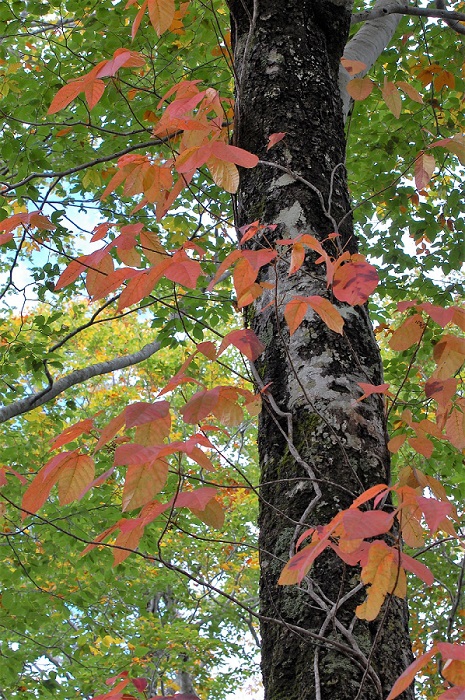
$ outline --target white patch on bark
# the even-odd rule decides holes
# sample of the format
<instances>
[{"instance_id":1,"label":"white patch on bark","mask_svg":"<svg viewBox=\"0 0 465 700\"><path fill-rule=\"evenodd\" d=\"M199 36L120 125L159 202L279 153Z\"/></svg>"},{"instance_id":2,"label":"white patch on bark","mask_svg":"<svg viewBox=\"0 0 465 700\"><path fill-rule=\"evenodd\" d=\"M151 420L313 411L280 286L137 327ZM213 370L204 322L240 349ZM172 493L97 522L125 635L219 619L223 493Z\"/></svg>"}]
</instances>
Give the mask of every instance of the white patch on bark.
<instances>
[{"instance_id":1,"label":"white patch on bark","mask_svg":"<svg viewBox=\"0 0 465 700\"><path fill-rule=\"evenodd\" d=\"M285 173L273 182L272 187L273 189L289 185L295 183L295 178L290 175L286 173Z\"/></svg>"},{"instance_id":2,"label":"white patch on bark","mask_svg":"<svg viewBox=\"0 0 465 700\"><path fill-rule=\"evenodd\" d=\"M295 201L292 206L282 210L281 211L275 220L276 224L283 223L287 230L287 235L293 235L294 231L298 226L306 225L306 219L302 207L298 201Z\"/></svg>"}]
</instances>

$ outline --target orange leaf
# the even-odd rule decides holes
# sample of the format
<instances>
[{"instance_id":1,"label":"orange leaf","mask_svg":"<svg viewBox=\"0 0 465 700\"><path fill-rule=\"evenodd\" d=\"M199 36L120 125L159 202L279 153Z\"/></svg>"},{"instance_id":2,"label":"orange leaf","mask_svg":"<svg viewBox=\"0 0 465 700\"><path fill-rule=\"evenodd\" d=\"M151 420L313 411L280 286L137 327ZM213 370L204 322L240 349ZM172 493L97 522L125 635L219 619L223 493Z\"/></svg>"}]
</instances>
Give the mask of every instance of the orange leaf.
<instances>
[{"instance_id":1,"label":"orange leaf","mask_svg":"<svg viewBox=\"0 0 465 700\"><path fill-rule=\"evenodd\" d=\"M401 352L409 348L413 345L418 343L421 339L425 328L425 323L420 313L412 316L409 316L393 334L389 342L390 347L394 350Z\"/></svg>"},{"instance_id":2,"label":"orange leaf","mask_svg":"<svg viewBox=\"0 0 465 700\"><path fill-rule=\"evenodd\" d=\"M139 465L129 465L126 474L122 498L122 508L123 512L141 507L153 500L154 496L162 490L166 482L168 475L168 462L162 459L156 460L148 463Z\"/></svg>"},{"instance_id":3,"label":"orange leaf","mask_svg":"<svg viewBox=\"0 0 465 700\"><path fill-rule=\"evenodd\" d=\"M102 276L98 289L93 296L94 301L102 298L106 296L117 289L126 279L134 277L138 274L138 270L130 268L118 268L113 272L106 276Z\"/></svg>"},{"instance_id":4,"label":"orange leaf","mask_svg":"<svg viewBox=\"0 0 465 700\"><path fill-rule=\"evenodd\" d=\"M457 402L457 406L452 411L446 422L446 436L450 443L459 450L465 449L465 399L461 399Z\"/></svg>"},{"instance_id":5,"label":"orange leaf","mask_svg":"<svg viewBox=\"0 0 465 700\"><path fill-rule=\"evenodd\" d=\"M153 27L159 36L169 29L173 21L175 14L175 5L174 0L148 0L148 8L150 21Z\"/></svg>"},{"instance_id":6,"label":"orange leaf","mask_svg":"<svg viewBox=\"0 0 465 700\"><path fill-rule=\"evenodd\" d=\"M302 322L306 314L309 305L306 297L297 296L289 302L286 305L284 312L285 319L289 327L290 335L293 335Z\"/></svg>"},{"instance_id":7,"label":"orange leaf","mask_svg":"<svg viewBox=\"0 0 465 700\"><path fill-rule=\"evenodd\" d=\"M114 265L113 260L110 254L108 254L94 267L88 269L86 277L86 288L90 297L96 298L103 292L104 296L107 283L107 279L114 271Z\"/></svg>"},{"instance_id":8,"label":"orange leaf","mask_svg":"<svg viewBox=\"0 0 465 700\"><path fill-rule=\"evenodd\" d=\"M401 111L402 104L400 94L396 86L393 82L385 80L384 85L382 89L382 95L385 102L389 109L395 117L397 119L399 119Z\"/></svg>"},{"instance_id":9,"label":"orange leaf","mask_svg":"<svg viewBox=\"0 0 465 700\"><path fill-rule=\"evenodd\" d=\"M202 521L209 526L220 530L223 527L225 516L224 510L220 503L216 499L212 499L205 507L203 510L199 510L193 507L190 508L191 512Z\"/></svg>"},{"instance_id":10,"label":"orange leaf","mask_svg":"<svg viewBox=\"0 0 465 700\"><path fill-rule=\"evenodd\" d=\"M433 357L437 365L437 368L434 373L434 377L440 379L447 379L452 377L461 367L465 360L465 338L461 338L445 334L434 347L433 353Z\"/></svg>"},{"instance_id":11,"label":"orange leaf","mask_svg":"<svg viewBox=\"0 0 465 700\"><path fill-rule=\"evenodd\" d=\"M95 472L94 460L88 455L82 454L77 452L69 453L67 458L61 465L58 480L58 492L60 505L68 504L75 500L80 498L88 485L93 480Z\"/></svg>"},{"instance_id":12,"label":"orange leaf","mask_svg":"<svg viewBox=\"0 0 465 700\"><path fill-rule=\"evenodd\" d=\"M56 94L48 110L47 114L53 114L67 107L84 89L84 82L82 78L80 78L64 85Z\"/></svg>"},{"instance_id":13,"label":"orange leaf","mask_svg":"<svg viewBox=\"0 0 465 700\"><path fill-rule=\"evenodd\" d=\"M390 439L387 445L388 448L391 453L397 453L400 448L404 443L407 438L407 434L400 434Z\"/></svg>"},{"instance_id":14,"label":"orange leaf","mask_svg":"<svg viewBox=\"0 0 465 700\"><path fill-rule=\"evenodd\" d=\"M200 263L196 260L191 260L183 250L179 254L177 253L166 267L163 275L168 279L182 285L190 289L195 289L198 279L203 273Z\"/></svg>"},{"instance_id":15,"label":"orange leaf","mask_svg":"<svg viewBox=\"0 0 465 700\"><path fill-rule=\"evenodd\" d=\"M401 89L409 98L418 103L423 103L423 99L420 93L408 83L403 81L397 81L396 83L397 87Z\"/></svg>"},{"instance_id":16,"label":"orange leaf","mask_svg":"<svg viewBox=\"0 0 465 700\"><path fill-rule=\"evenodd\" d=\"M416 658L399 677L392 688L386 700L393 700L397 697L410 686L418 672L428 664L429 660L437 653L437 649L434 645L429 651Z\"/></svg>"},{"instance_id":17,"label":"orange leaf","mask_svg":"<svg viewBox=\"0 0 465 700\"><path fill-rule=\"evenodd\" d=\"M22 503L22 507L26 511L35 513L40 509L47 499L53 485L57 482L59 474L63 464L73 452L65 452L54 456L37 474L27 489L23 496ZM23 519L27 517L28 513L23 513Z\"/></svg>"},{"instance_id":18,"label":"orange leaf","mask_svg":"<svg viewBox=\"0 0 465 700\"><path fill-rule=\"evenodd\" d=\"M315 559L329 546L329 534L322 539L317 539L305 547L291 558L282 571L278 583L280 585L290 585L300 583L308 572Z\"/></svg>"},{"instance_id":19,"label":"orange leaf","mask_svg":"<svg viewBox=\"0 0 465 700\"><path fill-rule=\"evenodd\" d=\"M218 400L212 411L216 418L224 425L228 427L239 425L243 420L243 411L237 400L237 391L231 387L221 387Z\"/></svg>"},{"instance_id":20,"label":"orange leaf","mask_svg":"<svg viewBox=\"0 0 465 700\"><path fill-rule=\"evenodd\" d=\"M426 457L426 458L430 458L432 454L434 449L434 445L428 438L424 437L412 437L408 439L408 441L411 447L418 453Z\"/></svg>"},{"instance_id":21,"label":"orange leaf","mask_svg":"<svg viewBox=\"0 0 465 700\"><path fill-rule=\"evenodd\" d=\"M208 159L206 164L210 171L215 184L232 194L236 193L239 185L239 173L236 166L232 163L229 163L213 155Z\"/></svg>"},{"instance_id":22,"label":"orange leaf","mask_svg":"<svg viewBox=\"0 0 465 700\"><path fill-rule=\"evenodd\" d=\"M450 377L442 380L434 378L429 378L425 385L425 393L428 398L432 398L442 407L446 407L456 392L457 388L457 379Z\"/></svg>"},{"instance_id":23,"label":"orange leaf","mask_svg":"<svg viewBox=\"0 0 465 700\"><path fill-rule=\"evenodd\" d=\"M363 395L356 400L360 401L368 397L373 394L385 394L389 393L388 391L390 384L388 383L384 383L380 385L375 385L368 383L359 382L358 385L363 391Z\"/></svg>"},{"instance_id":24,"label":"orange leaf","mask_svg":"<svg viewBox=\"0 0 465 700\"><path fill-rule=\"evenodd\" d=\"M77 437L84 433L88 433L94 428L93 419L88 418L73 425L65 429L55 440L51 446L50 450L54 450L72 441Z\"/></svg>"},{"instance_id":25,"label":"orange leaf","mask_svg":"<svg viewBox=\"0 0 465 700\"><path fill-rule=\"evenodd\" d=\"M135 520L122 520L119 522L120 532L115 541L116 548L113 551L113 566L116 566L126 559L131 553L137 549L141 538L144 533L144 523L141 523L139 519ZM118 549L118 547L124 548L126 549Z\"/></svg>"},{"instance_id":26,"label":"orange leaf","mask_svg":"<svg viewBox=\"0 0 465 700\"><path fill-rule=\"evenodd\" d=\"M101 432L100 437L94 451L98 450L105 445L117 434L124 424L124 411L113 418Z\"/></svg>"},{"instance_id":27,"label":"orange leaf","mask_svg":"<svg viewBox=\"0 0 465 700\"><path fill-rule=\"evenodd\" d=\"M343 330L344 321L341 315L337 309L329 300L317 295L314 295L306 298L309 305L320 317L325 324L332 330L337 333L342 334Z\"/></svg>"},{"instance_id":28,"label":"orange leaf","mask_svg":"<svg viewBox=\"0 0 465 700\"><path fill-rule=\"evenodd\" d=\"M400 597L405 597L405 572L399 566L396 560L395 551L390 548L383 542L375 541L369 547L367 562L362 568L361 577L364 584L369 586L366 600L356 608L357 618L372 621L377 617L387 594L394 593Z\"/></svg>"},{"instance_id":29,"label":"orange leaf","mask_svg":"<svg viewBox=\"0 0 465 700\"><path fill-rule=\"evenodd\" d=\"M371 93L373 89L374 85L373 81L367 77L362 78L355 78L349 81L346 87L346 89L350 96L356 101L362 101L366 99Z\"/></svg>"},{"instance_id":30,"label":"orange leaf","mask_svg":"<svg viewBox=\"0 0 465 700\"><path fill-rule=\"evenodd\" d=\"M293 274L299 270L303 263L305 258L305 248L303 244L297 241L292 247L291 259L290 266L288 274L290 275Z\"/></svg>"},{"instance_id":31,"label":"orange leaf","mask_svg":"<svg viewBox=\"0 0 465 700\"><path fill-rule=\"evenodd\" d=\"M105 83L101 80L97 79L92 81L86 85L85 92L85 97L88 104L90 111L98 103L102 96L104 92L105 88Z\"/></svg>"},{"instance_id":32,"label":"orange leaf","mask_svg":"<svg viewBox=\"0 0 465 700\"><path fill-rule=\"evenodd\" d=\"M363 504L370 500L388 488L387 484L378 484L374 486L369 488L356 499L355 499L350 508L357 508L358 506Z\"/></svg>"}]
</instances>

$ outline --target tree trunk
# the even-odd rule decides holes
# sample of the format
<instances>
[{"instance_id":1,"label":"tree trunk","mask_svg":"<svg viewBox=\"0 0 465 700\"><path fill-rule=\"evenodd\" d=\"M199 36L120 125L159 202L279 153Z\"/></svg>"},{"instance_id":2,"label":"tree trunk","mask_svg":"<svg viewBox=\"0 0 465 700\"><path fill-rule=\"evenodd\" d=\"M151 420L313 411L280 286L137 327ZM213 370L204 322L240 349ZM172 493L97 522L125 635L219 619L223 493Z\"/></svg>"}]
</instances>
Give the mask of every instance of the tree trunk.
<instances>
[{"instance_id":1,"label":"tree trunk","mask_svg":"<svg viewBox=\"0 0 465 700\"><path fill-rule=\"evenodd\" d=\"M262 269L260 281L275 284L258 299L246 319L267 348L255 365L258 385L270 385L259 427L259 451L262 477L260 515L262 651L262 667L266 700L345 700L385 698L393 683L412 659L405 603L396 598L390 599L376 622L368 623L354 618L354 609L365 596L356 569L345 567L332 553L320 557L300 586L277 586L277 580L285 563L294 552L297 538L310 526L328 522L337 511L348 506L363 489L390 479L383 400L377 395L356 404L361 392L356 382L382 383L380 357L366 308L338 305L345 320L344 337L329 330L317 316L310 314L291 338L283 314L285 304L296 295L327 295L323 266L315 263L317 256L309 252L299 273L288 276L289 260L283 246L277 265ZM242 172L236 212L238 227L255 220L278 227L252 239L256 249L306 232L322 239L337 230L341 237L326 244L328 252L336 253L335 247L356 251L345 172L345 141L338 78L340 59L347 39L352 2L344 0L230 0L237 86L237 119L235 131L237 144L270 162ZM267 153L268 136L276 132L286 132L286 138ZM412 688L401 697L413 699Z\"/></svg>"}]
</instances>

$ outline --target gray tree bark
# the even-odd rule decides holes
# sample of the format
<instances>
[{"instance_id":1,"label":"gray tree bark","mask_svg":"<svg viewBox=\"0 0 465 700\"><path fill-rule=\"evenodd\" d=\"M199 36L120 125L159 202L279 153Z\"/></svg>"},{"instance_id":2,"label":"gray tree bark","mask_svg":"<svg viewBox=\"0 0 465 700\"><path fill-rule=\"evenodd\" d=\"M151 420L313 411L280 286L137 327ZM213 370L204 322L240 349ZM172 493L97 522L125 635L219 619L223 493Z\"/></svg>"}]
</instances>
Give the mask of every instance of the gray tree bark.
<instances>
[{"instance_id":1,"label":"gray tree bark","mask_svg":"<svg viewBox=\"0 0 465 700\"><path fill-rule=\"evenodd\" d=\"M364 597L357 570L343 565L333 554L320 557L300 586L277 586L277 580L286 561L294 553L296 540L308 526L327 523L339 509L348 507L355 496L372 485L389 480L389 460L383 402L377 395L359 404L357 382L382 383L381 361L366 308L338 304L346 323L343 337L332 332L312 312L291 338L283 317L284 305L296 295L328 295L323 271L310 252L301 271L289 277L287 260L278 257L278 264L262 269L260 280L276 285L258 299L246 319L267 348L254 367L258 386L270 385L259 425L259 448L261 472L260 509L262 667L266 700L382 700L412 658L408 632L406 604L398 599L391 599L378 620L370 623L354 618L354 610ZM268 247L280 239L308 233L322 240L333 231L340 232L339 243L327 243L328 253L337 254L335 247L356 251L346 182L343 110L338 85L339 67L348 35L352 5L351 0L230 0L237 86L237 121L235 131L237 145L257 154L263 160L257 168L242 172L235 219L238 227L258 219L265 224L278 224L278 228L250 241L255 248ZM286 138L267 153L268 136L275 132L286 132ZM409 688L402 697L411 700L414 692Z\"/></svg>"}]
</instances>

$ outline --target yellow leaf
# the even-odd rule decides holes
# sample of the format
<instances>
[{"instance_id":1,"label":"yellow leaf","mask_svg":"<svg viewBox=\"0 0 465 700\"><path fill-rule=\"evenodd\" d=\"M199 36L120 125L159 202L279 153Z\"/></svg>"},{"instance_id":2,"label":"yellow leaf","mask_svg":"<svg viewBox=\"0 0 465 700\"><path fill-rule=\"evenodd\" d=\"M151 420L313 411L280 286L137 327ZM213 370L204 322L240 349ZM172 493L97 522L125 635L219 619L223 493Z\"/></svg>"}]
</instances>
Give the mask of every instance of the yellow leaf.
<instances>
[{"instance_id":1,"label":"yellow leaf","mask_svg":"<svg viewBox=\"0 0 465 700\"><path fill-rule=\"evenodd\" d=\"M236 166L232 163L221 160L215 156L211 156L207 161L207 165L216 184L228 192L233 193L237 191L239 183L239 174Z\"/></svg>"}]
</instances>

